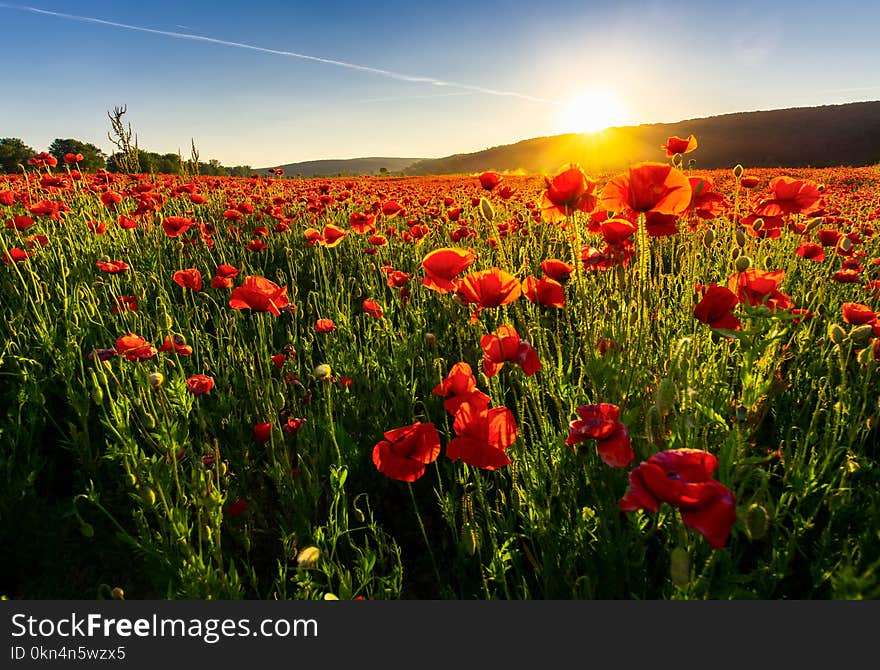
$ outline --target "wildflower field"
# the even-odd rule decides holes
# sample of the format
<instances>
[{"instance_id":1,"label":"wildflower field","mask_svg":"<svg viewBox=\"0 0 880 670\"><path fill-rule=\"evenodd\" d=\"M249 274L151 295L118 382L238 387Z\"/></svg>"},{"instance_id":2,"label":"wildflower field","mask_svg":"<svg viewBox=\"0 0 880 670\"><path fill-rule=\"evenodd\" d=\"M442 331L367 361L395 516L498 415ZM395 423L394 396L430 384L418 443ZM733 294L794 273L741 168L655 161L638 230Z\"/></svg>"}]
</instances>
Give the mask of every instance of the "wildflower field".
<instances>
[{"instance_id":1,"label":"wildflower field","mask_svg":"<svg viewBox=\"0 0 880 670\"><path fill-rule=\"evenodd\" d=\"M673 137L655 162L635 165L622 174L592 175L571 164L554 174L302 179L273 173L246 178L78 172L75 155L65 163L39 154L21 174L0 177L0 478L0 591L9 598L364 599L626 599L875 598L880 596L880 403L880 241L880 172L877 168L700 170L684 165L690 142Z\"/></svg>"}]
</instances>

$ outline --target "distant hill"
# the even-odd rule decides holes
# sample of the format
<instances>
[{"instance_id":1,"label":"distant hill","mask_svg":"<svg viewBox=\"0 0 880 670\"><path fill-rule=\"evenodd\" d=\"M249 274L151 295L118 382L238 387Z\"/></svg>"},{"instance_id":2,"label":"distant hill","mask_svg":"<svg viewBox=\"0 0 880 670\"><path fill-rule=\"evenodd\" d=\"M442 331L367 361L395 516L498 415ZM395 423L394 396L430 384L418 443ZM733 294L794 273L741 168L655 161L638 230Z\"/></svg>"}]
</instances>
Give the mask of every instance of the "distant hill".
<instances>
[{"instance_id":1,"label":"distant hill","mask_svg":"<svg viewBox=\"0 0 880 670\"><path fill-rule=\"evenodd\" d=\"M726 168L741 164L746 167L822 167L843 165L858 166L880 163L880 101L838 105L736 113L677 122L611 128L593 134L569 134L531 139L482 151L414 162L404 170L406 174L467 174L489 170L534 173L553 173L565 163L577 162L589 172L597 173L620 170L636 162L647 160L667 160L659 147L671 136L697 135L699 148L685 157L685 162L693 157L695 167L705 169Z\"/></svg>"},{"instance_id":2,"label":"distant hill","mask_svg":"<svg viewBox=\"0 0 880 670\"><path fill-rule=\"evenodd\" d=\"M291 176L300 175L307 177L330 176L339 174L346 175L371 175L380 174L383 168L389 173L400 173L408 166L423 159L415 158L387 157L368 157L364 158L317 160L268 167L258 170L264 172L273 168L280 168L284 170L285 175Z\"/></svg>"}]
</instances>

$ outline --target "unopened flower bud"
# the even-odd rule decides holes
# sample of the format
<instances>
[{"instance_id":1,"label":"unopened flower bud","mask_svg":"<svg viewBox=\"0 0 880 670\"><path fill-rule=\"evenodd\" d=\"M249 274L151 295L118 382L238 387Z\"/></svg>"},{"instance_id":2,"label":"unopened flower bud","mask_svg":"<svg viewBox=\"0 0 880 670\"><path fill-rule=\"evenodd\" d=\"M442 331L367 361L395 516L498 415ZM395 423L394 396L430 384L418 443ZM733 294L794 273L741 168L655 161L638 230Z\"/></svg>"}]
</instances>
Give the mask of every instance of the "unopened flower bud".
<instances>
[{"instance_id":1,"label":"unopened flower bud","mask_svg":"<svg viewBox=\"0 0 880 670\"><path fill-rule=\"evenodd\" d=\"M866 347L869 343L873 336L873 327L870 323L853 327L850 331L849 336L855 347L859 348Z\"/></svg>"},{"instance_id":2,"label":"unopened flower bud","mask_svg":"<svg viewBox=\"0 0 880 670\"><path fill-rule=\"evenodd\" d=\"M703 244L706 248L710 248L715 238L714 230L710 228L705 231L703 238Z\"/></svg>"},{"instance_id":3,"label":"unopened flower bud","mask_svg":"<svg viewBox=\"0 0 880 670\"><path fill-rule=\"evenodd\" d=\"M846 333L842 327L838 324L832 324L829 328L828 332L828 336L832 343L838 345L844 341L846 337Z\"/></svg>"},{"instance_id":4,"label":"unopened flower bud","mask_svg":"<svg viewBox=\"0 0 880 670\"><path fill-rule=\"evenodd\" d=\"M298 567L308 569L316 568L320 555L320 550L314 546L309 546L300 551L296 558Z\"/></svg>"},{"instance_id":5,"label":"unopened flower bud","mask_svg":"<svg viewBox=\"0 0 880 670\"><path fill-rule=\"evenodd\" d=\"M322 381L330 377L332 371L329 364L321 364L316 366L314 370L314 374L317 379Z\"/></svg>"},{"instance_id":6,"label":"unopened flower bud","mask_svg":"<svg viewBox=\"0 0 880 670\"><path fill-rule=\"evenodd\" d=\"M493 207L490 201L486 197L481 197L479 204L479 211L482 218L487 222L492 220L495 216L495 212Z\"/></svg>"},{"instance_id":7,"label":"unopened flower bud","mask_svg":"<svg viewBox=\"0 0 880 670\"><path fill-rule=\"evenodd\" d=\"M745 272L751 265L751 259L747 256L743 255L736 258L735 263L735 268L737 272Z\"/></svg>"},{"instance_id":8,"label":"unopened flower bud","mask_svg":"<svg viewBox=\"0 0 880 670\"><path fill-rule=\"evenodd\" d=\"M687 586L690 582L691 561L687 550L680 546L673 549L670 555L670 576L674 584L683 588Z\"/></svg>"},{"instance_id":9,"label":"unopened flower bud","mask_svg":"<svg viewBox=\"0 0 880 670\"><path fill-rule=\"evenodd\" d=\"M124 590L120 587L116 587L111 590L111 595L114 600L124 600Z\"/></svg>"},{"instance_id":10,"label":"unopened flower bud","mask_svg":"<svg viewBox=\"0 0 880 670\"><path fill-rule=\"evenodd\" d=\"M674 409L677 391L675 383L671 378L663 378L658 386L655 395L655 405L661 416L668 416Z\"/></svg>"},{"instance_id":11,"label":"unopened flower bud","mask_svg":"<svg viewBox=\"0 0 880 670\"><path fill-rule=\"evenodd\" d=\"M436 338L435 334L431 333L432 332L428 332L424 334L424 340L427 345L432 346L436 345L437 338Z\"/></svg>"},{"instance_id":12,"label":"unopened flower bud","mask_svg":"<svg viewBox=\"0 0 880 670\"><path fill-rule=\"evenodd\" d=\"M746 529L750 539L755 540L759 540L765 537L769 527L770 519L769 513L765 507L757 503L752 503L746 511L745 520Z\"/></svg>"},{"instance_id":13,"label":"unopened flower bud","mask_svg":"<svg viewBox=\"0 0 880 670\"><path fill-rule=\"evenodd\" d=\"M161 386L164 381L164 376L158 372L150 374L148 379L150 385L154 388Z\"/></svg>"},{"instance_id":14,"label":"unopened flower bud","mask_svg":"<svg viewBox=\"0 0 880 670\"><path fill-rule=\"evenodd\" d=\"M735 230L735 240L737 244L741 247L745 245L746 240L744 230L740 227Z\"/></svg>"},{"instance_id":15,"label":"unopened flower bud","mask_svg":"<svg viewBox=\"0 0 880 670\"><path fill-rule=\"evenodd\" d=\"M732 170L735 179L739 180L742 176L744 172L744 169L742 165L738 164Z\"/></svg>"}]
</instances>

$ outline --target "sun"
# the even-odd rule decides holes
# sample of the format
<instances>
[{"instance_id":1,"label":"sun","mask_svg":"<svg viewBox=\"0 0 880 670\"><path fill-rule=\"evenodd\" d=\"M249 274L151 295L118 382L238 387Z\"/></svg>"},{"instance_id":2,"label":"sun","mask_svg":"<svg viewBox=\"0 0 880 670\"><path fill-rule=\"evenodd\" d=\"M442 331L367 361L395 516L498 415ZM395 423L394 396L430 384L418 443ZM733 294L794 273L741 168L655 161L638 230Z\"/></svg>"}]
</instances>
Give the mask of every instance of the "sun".
<instances>
[{"instance_id":1,"label":"sun","mask_svg":"<svg viewBox=\"0 0 880 670\"><path fill-rule=\"evenodd\" d=\"M613 93L606 91L592 90L582 92L565 104L561 109L558 117L557 130L561 133L586 133L595 132L616 125L623 125L626 121L626 109L619 99Z\"/></svg>"}]
</instances>

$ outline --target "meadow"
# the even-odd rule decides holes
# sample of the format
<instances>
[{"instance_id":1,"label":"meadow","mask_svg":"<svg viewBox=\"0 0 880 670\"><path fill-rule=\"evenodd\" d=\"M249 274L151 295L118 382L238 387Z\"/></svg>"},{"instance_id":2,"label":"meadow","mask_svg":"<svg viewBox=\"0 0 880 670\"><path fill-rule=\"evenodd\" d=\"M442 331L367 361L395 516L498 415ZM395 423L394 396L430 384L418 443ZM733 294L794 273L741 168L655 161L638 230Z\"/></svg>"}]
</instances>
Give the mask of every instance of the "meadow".
<instances>
[{"instance_id":1,"label":"meadow","mask_svg":"<svg viewBox=\"0 0 880 670\"><path fill-rule=\"evenodd\" d=\"M152 174L80 173L73 155L65 164L42 154L19 174L0 177L0 415L1 593L9 598L350 599L855 599L880 597L880 373L880 242L880 171L876 168L699 170L671 139L666 152L621 174L592 175L567 164L554 176L474 175L303 179L274 173L243 178Z\"/></svg>"}]
</instances>

